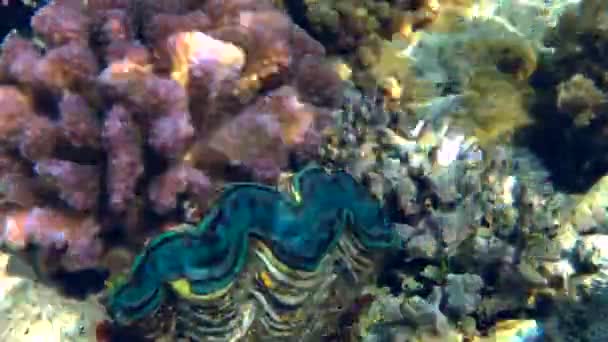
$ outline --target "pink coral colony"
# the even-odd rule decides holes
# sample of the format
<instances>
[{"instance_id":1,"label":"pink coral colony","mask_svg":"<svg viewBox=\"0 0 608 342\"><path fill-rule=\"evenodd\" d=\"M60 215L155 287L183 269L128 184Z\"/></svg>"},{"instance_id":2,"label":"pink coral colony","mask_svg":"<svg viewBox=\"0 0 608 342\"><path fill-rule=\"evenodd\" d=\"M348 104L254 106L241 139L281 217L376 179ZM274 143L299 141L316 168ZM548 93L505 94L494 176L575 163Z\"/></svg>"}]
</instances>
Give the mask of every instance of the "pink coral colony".
<instances>
[{"instance_id":1,"label":"pink coral colony","mask_svg":"<svg viewBox=\"0 0 608 342\"><path fill-rule=\"evenodd\" d=\"M11 33L3 42L0 58L0 185L2 228L0 241L17 249L33 242L57 257L57 264L70 271L95 266L104 253L103 235L122 231L132 243L142 243L146 236L170 222L189 220L192 213L199 213L212 198L215 189L227 180L226 168L242 170L236 179L273 183L292 158L312 158L317 151L320 134L341 100L341 81L326 62L324 48L266 0L150 1L106 0L75 1L56 0L41 8L31 21L36 40Z\"/></svg>"}]
</instances>

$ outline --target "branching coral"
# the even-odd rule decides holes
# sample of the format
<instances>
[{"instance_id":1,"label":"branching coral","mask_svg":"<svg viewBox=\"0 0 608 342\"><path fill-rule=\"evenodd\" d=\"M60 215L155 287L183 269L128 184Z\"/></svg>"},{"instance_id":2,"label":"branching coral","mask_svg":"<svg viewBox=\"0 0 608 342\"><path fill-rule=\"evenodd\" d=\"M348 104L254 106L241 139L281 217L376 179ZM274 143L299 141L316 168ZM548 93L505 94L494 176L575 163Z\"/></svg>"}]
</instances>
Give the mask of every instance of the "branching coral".
<instances>
[{"instance_id":1,"label":"branching coral","mask_svg":"<svg viewBox=\"0 0 608 342\"><path fill-rule=\"evenodd\" d=\"M157 229L164 221L173 222L188 219L182 211L195 212L204 210L214 188L230 177L273 183L291 161L307 161L317 153L320 132L327 124L330 112L341 103L341 81L324 61L324 49L268 1L153 2L149 1L87 1L58 0L42 7L31 20L35 41L13 33L4 40L0 57L0 157L7 165L0 170L0 177L8 186L2 187L3 204L26 211L38 206L62 215L84 215L97 222L103 233L120 228L134 242L141 243L142 237L132 233ZM227 175L222 171L227 168L243 171ZM151 228L147 213L156 214ZM19 179L19 187L7 179Z\"/></svg>"},{"instance_id":2,"label":"branching coral","mask_svg":"<svg viewBox=\"0 0 608 342\"><path fill-rule=\"evenodd\" d=\"M37 257L36 264L43 272L56 270L58 266L69 272L88 267L96 267L102 248L101 241L95 236L99 233L100 228L93 218L81 215L80 216L51 209L35 207L29 210L18 210L5 214L2 231L0 237L4 243L15 249L24 249L28 243L35 242L40 249L40 253Z\"/></svg>"}]
</instances>

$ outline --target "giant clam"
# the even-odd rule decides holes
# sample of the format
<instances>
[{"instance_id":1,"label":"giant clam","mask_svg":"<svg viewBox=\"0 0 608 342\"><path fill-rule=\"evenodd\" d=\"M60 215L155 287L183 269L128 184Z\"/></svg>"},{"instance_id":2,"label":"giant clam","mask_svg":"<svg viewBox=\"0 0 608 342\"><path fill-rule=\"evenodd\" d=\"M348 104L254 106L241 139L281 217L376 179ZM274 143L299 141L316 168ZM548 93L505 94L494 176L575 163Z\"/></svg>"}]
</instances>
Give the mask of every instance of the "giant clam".
<instances>
[{"instance_id":1,"label":"giant clam","mask_svg":"<svg viewBox=\"0 0 608 342\"><path fill-rule=\"evenodd\" d=\"M318 319L318 307L329 300L339 300L329 295L334 291L342 292L341 301L353 300L357 293L352 289L375 270L374 263L382 254L377 251L400 246L385 209L365 188L346 172L330 172L312 165L291 176L286 184L286 191L256 184L241 183L228 186L202 221L197 226L187 225L164 233L152 240L138 257L126 279L113 283L106 302L109 314L118 325L141 327L149 337L170 333L175 337L182 336L201 341L215 341L238 340L246 334L275 338L297 338L314 340L321 327L319 323L330 319Z\"/></svg>"}]
</instances>

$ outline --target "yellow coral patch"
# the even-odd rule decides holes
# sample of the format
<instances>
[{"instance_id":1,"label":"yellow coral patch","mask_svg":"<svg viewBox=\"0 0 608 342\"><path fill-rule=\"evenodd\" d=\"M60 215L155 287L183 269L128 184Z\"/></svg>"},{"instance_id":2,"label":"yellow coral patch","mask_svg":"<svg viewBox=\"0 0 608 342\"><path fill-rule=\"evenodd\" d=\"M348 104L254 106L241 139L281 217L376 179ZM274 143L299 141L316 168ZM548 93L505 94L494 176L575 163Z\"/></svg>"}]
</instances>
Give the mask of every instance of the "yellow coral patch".
<instances>
[{"instance_id":1,"label":"yellow coral patch","mask_svg":"<svg viewBox=\"0 0 608 342\"><path fill-rule=\"evenodd\" d=\"M488 66L495 67L502 72L511 75L516 79L522 81L527 80L537 68L538 62L538 54L531 42L518 36L511 36L498 39L495 37L484 39L476 39L469 42L466 47L473 60Z\"/></svg>"},{"instance_id":2,"label":"yellow coral patch","mask_svg":"<svg viewBox=\"0 0 608 342\"><path fill-rule=\"evenodd\" d=\"M518 129L531 123L531 118L528 112L528 100L531 90L527 85L518 81L511 76L505 75L496 70L486 69L477 72L472 76L464 92L465 97L464 110L455 114L455 122L460 126L471 131L478 140L481 146L490 146L500 138L508 137Z\"/></svg>"}]
</instances>

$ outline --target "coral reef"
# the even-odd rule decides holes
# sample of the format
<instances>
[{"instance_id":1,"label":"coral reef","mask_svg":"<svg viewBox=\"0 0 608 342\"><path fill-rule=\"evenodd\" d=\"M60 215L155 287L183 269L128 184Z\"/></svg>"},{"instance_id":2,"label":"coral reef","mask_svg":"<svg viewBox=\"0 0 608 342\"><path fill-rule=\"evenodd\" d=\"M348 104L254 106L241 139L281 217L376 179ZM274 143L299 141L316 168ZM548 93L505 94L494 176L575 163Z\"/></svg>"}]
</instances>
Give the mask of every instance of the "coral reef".
<instances>
[{"instance_id":1,"label":"coral reef","mask_svg":"<svg viewBox=\"0 0 608 342\"><path fill-rule=\"evenodd\" d=\"M375 39L371 40L358 50L357 54L346 60L352 68L352 80L355 85L369 94L379 93L378 97L382 98L387 110L411 112L411 107L427 100L437 94L433 84L418 79L411 60L404 52L407 48L409 43L401 37L395 37L391 40Z\"/></svg>"},{"instance_id":2,"label":"coral reef","mask_svg":"<svg viewBox=\"0 0 608 342\"><path fill-rule=\"evenodd\" d=\"M398 109L407 111L412 104L426 99L435 93L428 83L418 81L413 70L407 66L408 62L405 51L411 43L416 42L421 31L448 32L459 30L459 22L464 18L471 18L478 1L454 1L450 0L430 1L337 1L297 0L288 2L286 9L331 52L339 56L338 67L352 70L352 81L369 94L379 90L386 99L385 103L392 110Z\"/></svg>"},{"instance_id":3,"label":"coral reef","mask_svg":"<svg viewBox=\"0 0 608 342\"><path fill-rule=\"evenodd\" d=\"M601 275L604 268L602 238L592 233L604 230L606 214L603 197L605 181L598 182L597 187L581 198L556 191L548 180L549 174L529 151L522 147L497 146L480 148L465 130L456 125L450 113L449 105L461 105L460 101L433 101L426 112L439 114L417 122L387 112L388 120L371 120L374 105L363 97L353 111L344 111L338 120L339 124L329 137L324 153L327 162L339 168L344 168L369 186L371 192L395 211L392 216L404 246L402 254L390 263L379 285L388 286L400 302L415 298L414 302L427 301L428 305L410 310L412 317L417 313L424 317L432 307L439 316L422 324L415 318L396 317L394 322L373 319L380 314L364 310L360 319L360 336L393 333L416 340L446 340L447 333L470 338L491 339L498 336L514 336L520 334L505 319L519 320L523 317L534 317L532 321L514 321L533 336L544 330L544 306L564 300L578 301L580 288L592 289L599 284L588 281ZM433 294L442 296L443 300L434 300ZM444 328L425 329L436 324ZM385 300L378 296L379 308ZM392 309L386 308L389 317Z\"/></svg>"},{"instance_id":4,"label":"coral reef","mask_svg":"<svg viewBox=\"0 0 608 342\"><path fill-rule=\"evenodd\" d=\"M359 334L362 341L382 341L395 339L409 341L437 341L454 342L466 340L465 335L449 325L448 319L439 308L442 297L441 289L435 286L427 301L418 296L406 298L376 291L378 296L369 308ZM475 336L469 340L480 342L501 341L533 341L544 336L543 330L535 320L504 320L497 323L488 336L481 337ZM466 323L462 323L462 330L466 331Z\"/></svg>"},{"instance_id":5,"label":"coral reef","mask_svg":"<svg viewBox=\"0 0 608 342\"><path fill-rule=\"evenodd\" d=\"M469 132L484 140L486 135L492 136L519 128L530 120L527 101L531 94L531 89L526 83L537 67L538 59L539 43L516 30L497 17L478 16L462 23L461 29L455 32L435 33L422 32L419 41L410 48L408 55L411 60L411 66L422 79L433 84L441 95L465 95L466 101L463 105L463 115L470 120L460 124L465 128L471 128L482 132ZM487 119L493 123L484 124L482 116L488 115ZM504 110L502 114L481 114ZM483 92L496 92L494 95Z\"/></svg>"},{"instance_id":6,"label":"coral reef","mask_svg":"<svg viewBox=\"0 0 608 342\"><path fill-rule=\"evenodd\" d=\"M254 184L238 184L226 189L202 222L196 226L182 227L156 237L137 258L127 279L112 285L107 302L108 311L117 324L145 326L146 330L159 328L150 325L148 318L160 312L177 312L175 334L199 340L235 340L254 331L261 336L300 337L316 333L313 318L320 324L326 324L315 311L328 294L328 288L337 283L332 256L358 279L365 273L373 272L374 266L371 258L375 250L399 246L390 222L377 200L370 195L365 188L346 173L340 172L329 174L317 167L308 167L294 175L287 185L290 194L284 194L272 188ZM255 300L255 307L246 295L250 293ZM177 298L172 300L166 291L174 293ZM213 319L214 315L224 316L223 320Z\"/></svg>"},{"instance_id":7,"label":"coral reef","mask_svg":"<svg viewBox=\"0 0 608 342\"><path fill-rule=\"evenodd\" d=\"M102 253L102 243L98 236L100 227L94 219L88 216L75 215L57 210L46 208L35 207L27 210L17 210L9 213L5 213L3 230L0 239L14 251L22 251L27 249L29 243L33 241L40 250L36 257L35 264L38 270L49 275L59 268L68 271L75 271L87 268L93 268L98 266L99 259Z\"/></svg>"},{"instance_id":8,"label":"coral reef","mask_svg":"<svg viewBox=\"0 0 608 342\"><path fill-rule=\"evenodd\" d=\"M533 156L525 149L500 146L491 150L481 149L456 126L450 126L450 116L412 123L392 119L377 121L373 105L362 103L358 111L343 111L323 150L327 164L334 168L344 168L368 188L359 187L362 195L368 192L384 206L386 220L397 222L392 232L397 240L392 253L381 252L388 264L373 266L343 251L363 252L365 243L357 232L357 219L352 220L353 234L344 234L349 243L338 241L338 264L328 268L324 261L312 264L308 271L323 271L328 284L317 284L315 291L302 292L320 302L329 300L325 287L334 280L341 298L348 297L351 304L339 306L349 318L355 338L381 339L389 335L416 341L458 341L464 338L483 341L535 338L555 333L542 308L549 303L564 300L579 301L583 292L596 289L606 266L605 257L599 238L589 234L591 222L582 218L606 218L591 203L606 190L601 183L587 198L577 199L556 191L545 181L547 174ZM203 307L193 311L193 303L212 303L206 308L221 305L251 327L223 321L219 339L242 335L246 331L285 333L295 327L301 316L281 316L267 296L288 299L289 289L300 288L287 272L303 267L304 263L295 263L278 248L284 240L252 246L262 263L256 267L256 258L250 259L237 281L223 291L197 293L215 283L203 282L196 289L194 282L180 279L182 264L165 267L169 292L178 294L175 304L163 299L154 281L137 281L139 275L160 274L156 255L167 255L174 237L179 246L186 235L190 245L207 235L192 233L218 222L219 211L224 221L231 222L231 217L223 210L232 191L260 189L251 185L237 185L229 189L200 227L183 226L152 241L136 263L126 282L119 282L110 290L109 311L115 313L132 306L137 309L127 311L136 316L115 315L116 321L139 326L136 315L143 312L147 323L156 322L150 335L165 333L171 328L162 324L177 314L178 334L206 336L211 332L199 330L189 323L206 316ZM314 206L315 201L336 204L324 191L334 194L351 193L332 190L330 185L317 187L320 198L303 196L306 178L324 173L313 167L295 175L292 183L282 182L295 204L330 209L332 205ZM342 269L351 270L365 269L380 272L379 283L357 281L361 276L343 277ZM315 227L324 217L315 214L315 219L306 226ZM306 241L312 245L325 235L317 234ZM398 295L379 290L376 286L386 286ZM317 319L319 325L331 323L325 316ZM252 291L254 301L246 300L248 291ZM310 179L331 181L332 176ZM289 279L288 284L276 283L280 279ZM282 215L291 211L283 206ZM345 172L344 177L357 185ZM272 222L294 222L268 219ZM352 212L369 213L365 209Z\"/></svg>"},{"instance_id":9,"label":"coral reef","mask_svg":"<svg viewBox=\"0 0 608 342\"><path fill-rule=\"evenodd\" d=\"M321 132L329 122L331 111L341 105L342 82L325 59L324 48L268 1L184 1L156 3L149 1L86 1L57 0L41 6L31 20L33 38L13 32L4 39L0 57L0 191L2 199L3 243L16 250L30 243L40 246L61 266L73 271L93 266L105 251L106 237L117 232L126 236L130 243L141 244L147 236L174 222L197 222L218 187L226 181L256 181L275 185L280 173L294 163L302 163L314 158L318 151Z\"/></svg>"},{"instance_id":10,"label":"coral reef","mask_svg":"<svg viewBox=\"0 0 608 342\"><path fill-rule=\"evenodd\" d=\"M556 15L561 7L556 3L549 6L539 1L499 1L449 0L413 1L313 1L294 1L292 12L296 10L305 10L305 17L299 19L329 50L339 55L342 61L338 63L339 67L352 70L352 81L370 95L377 89L382 92L389 109L409 111L410 107L426 100L430 97L459 89L471 72L477 68L496 67L520 80L526 80L536 68L537 50L542 47L540 41L547 25L555 20Z\"/></svg>"},{"instance_id":11,"label":"coral reef","mask_svg":"<svg viewBox=\"0 0 608 342\"><path fill-rule=\"evenodd\" d=\"M558 84L557 106L560 112L572 115L576 126L588 126L596 117L596 113L600 105L606 102L606 95L599 89L595 85L593 81L580 74L577 74L568 80Z\"/></svg>"},{"instance_id":12,"label":"coral reef","mask_svg":"<svg viewBox=\"0 0 608 342\"><path fill-rule=\"evenodd\" d=\"M358 48L364 45L366 41L379 37L390 40L394 34L399 34L409 39L414 39L414 32L424 29L439 31L458 29L458 19L471 16L471 10L479 1L472 0L388 1L367 1L363 0L351 1L338 0L328 1L304 0L305 15L311 27L328 45L332 45L335 49L344 50Z\"/></svg>"},{"instance_id":13,"label":"coral reef","mask_svg":"<svg viewBox=\"0 0 608 342\"><path fill-rule=\"evenodd\" d=\"M387 111L401 111L405 115L418 115L419 107L440 96L464 95L459 117L460 125L467 129L481 141L482 145L491 145L532 122L529 112L529 101L534 92L527 82L537 68L539 51L544 50L537 33L544 30L530 30L521 22L517 28L494 12L512 15L515 10L529 14L541 11L535 7L518 4L503 3L494 5L466 1L454 2L435 2L439 12L445 11L443 18L454 16L455 22L438 19L431 24L421 26L415 30L415 39L409 39L407 33L383 35L372 33L362 38L356 45L356 52L340 54L341 61L336 63L336 68L342 71L342 77L349 79L368 96L380 98ZM374 4L364 1L361 5L352 4L353 8L361 10ZM394 6L417 6L409 2L397 2ZM324 4L316 3L311 7L332 6L330 2ZM349 33L347 26L343 25L339 27ZM427 2L416 2L423 8Z\"/></svg>"},{"instance_id":14,"label":"coral reef","mask_svg":"<svg viewBox=\"0 0 608 342\"><path fill-rule=\"evenodd\" d=\"M109 268L112 278L102 301L111 319L96 330L101 340L120 340L126 332L153 339L229 340L462 341L601 341L608 337L605 320L608 277L607 153L606 3L600 0L562 1L352 1L280 0L90 1L57 0L41 7L32 20L33 35L12 33L3 41L0 65L0 246L16 255L30 257L38 274L78 274L91 267ZM52 335L78 339L72 328ZM11 314L32 311L30 307L15 306Z\"/></svg>"},{"instance_id":15,"label":"coral reef","mask_svg":"<svg viewBox=\"0 0 608 342\"><path fill-rule=\"evenodd\" d=\"M608 297L606 291L607 279L607 274L605 268L597 272L577 277L574 282L579 286L581 290L577 295L577 300L573 300L566 298L557 301L552 308L554 315L548 319L545 324L547 336L550 340L571 341L582 341L587 342L596 341L600 341L606 338L608 330L605 319L608 312Z\"/></svg>"}]
</instances>

